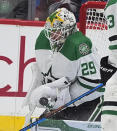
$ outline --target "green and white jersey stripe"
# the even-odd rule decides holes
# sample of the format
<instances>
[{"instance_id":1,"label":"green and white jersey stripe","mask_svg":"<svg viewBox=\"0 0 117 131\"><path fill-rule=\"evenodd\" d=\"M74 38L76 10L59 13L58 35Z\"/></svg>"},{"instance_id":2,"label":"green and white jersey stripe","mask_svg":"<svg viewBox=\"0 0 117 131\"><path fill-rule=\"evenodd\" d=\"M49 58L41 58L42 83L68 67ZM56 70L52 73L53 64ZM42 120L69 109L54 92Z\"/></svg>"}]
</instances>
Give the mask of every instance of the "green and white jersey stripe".
<instances>
[{"instance_id":1,"label":"green and white jersey stripe","mask_svg":"<svg viewBox=\"0 0 117 131\"><path fill-rule=\"evenodd\" d=\"M108 115L106 114L110 115L114 115L117 116L117 106L113 106L115 105L111 106L107 105L109 106L104 106L102 109L102 114L104 115Z\"/></svg>"}]
</instances>

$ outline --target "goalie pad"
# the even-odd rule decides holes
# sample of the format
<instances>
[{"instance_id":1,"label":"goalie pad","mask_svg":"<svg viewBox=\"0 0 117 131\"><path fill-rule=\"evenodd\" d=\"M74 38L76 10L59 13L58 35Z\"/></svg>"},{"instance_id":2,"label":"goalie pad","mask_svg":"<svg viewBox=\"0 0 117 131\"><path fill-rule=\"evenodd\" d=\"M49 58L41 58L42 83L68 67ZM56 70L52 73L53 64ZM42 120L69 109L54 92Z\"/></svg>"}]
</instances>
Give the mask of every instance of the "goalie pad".
<instances>
[{"instance_id":1,"label":"goalie pad","mask_svg":"<svg viewBox=\"0 0 117 131\"><path fill-rule=\"evenodd\" d=\"M117 72L107 81L104 94L104 101L117 101Z\"/></svg>"},{"instance_id":2,"label":"goalie pad","mask_svg":"<svg viewBox=\"0 0 117 131\"><path fill-rule=\"evenodd\" d=\"M32 91L41 85L42 85L41 80L42 82L42 75L36 62L32 65L31 69L32 71L32 79L29 89L29 91L28 91L24 101L22 105L22 108L30 103L29 102L29 101Z\"/></svg>"},{"instance_id":3,"label":"goalie pad","mask_svg":"<svg viewBox=\"0 0 117 131\"><path fill-rule=\"evenodd\" d=\"M112 77L107 81L104 94L104 101L102 111L101 121L102 125L102 131L116 131L117 129L117 113L116 115L117 111L117 72L115 73L114 73Z\"/></svg>"},{"instance_id":4,"label":"goalie pad","mask_svg":"<svg viewBox=\"0 0 117 131\"><path fill-rule=\"evenodd\" d=\"M112 115L108 114L109 115L104 114L106 115L102 115L101 118L102 131L117 131L117 116L116 115Z\"/></svg>"}]
</instances>

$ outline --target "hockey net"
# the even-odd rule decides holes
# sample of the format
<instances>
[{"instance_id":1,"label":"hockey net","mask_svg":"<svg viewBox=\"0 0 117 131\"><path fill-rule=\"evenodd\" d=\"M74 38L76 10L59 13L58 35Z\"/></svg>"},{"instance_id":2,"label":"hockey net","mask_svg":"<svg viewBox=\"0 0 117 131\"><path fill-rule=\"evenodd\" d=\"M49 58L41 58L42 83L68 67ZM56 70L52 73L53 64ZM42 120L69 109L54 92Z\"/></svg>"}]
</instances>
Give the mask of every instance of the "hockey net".
<instances>
[{"instance_id":1,"label":"hockey net","mask_svg":"<svg viewBox=\"0 0 117 131\"><path fill-rule=\"evenodd\" d=\"M89 1L82 5L81 9L80 9L79 26L79 30L84 34L89 37L92 41L93 45L95 45L97 48L101 57L104 56L106 56L108 53L108 43L109 43L108 39L107 28L107 22L104 15L104 9L106 5L106 2L96 1Z\"/></svg>"}]
</instances>

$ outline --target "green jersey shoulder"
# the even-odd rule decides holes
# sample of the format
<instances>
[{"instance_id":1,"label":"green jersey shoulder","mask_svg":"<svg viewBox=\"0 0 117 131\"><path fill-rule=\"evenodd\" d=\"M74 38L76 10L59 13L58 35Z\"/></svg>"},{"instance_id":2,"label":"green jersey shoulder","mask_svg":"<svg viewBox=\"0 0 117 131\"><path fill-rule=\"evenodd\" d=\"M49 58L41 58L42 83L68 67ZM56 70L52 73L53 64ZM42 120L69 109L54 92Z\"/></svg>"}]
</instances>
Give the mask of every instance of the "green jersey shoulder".
<instances>
[{"instance_id":1,"label":"green jersey shoulder","mask_svg":"<svg viewBox=\"0 0 117 131\"><path fill-rule=\"evenodd\" d=\"M51 48L49 42L49 41L45 35L44 32L44 30L42 30L39 35L36 41L35 48L35 50L43 49L47 49L50 50Z\"/></svg>"},{"instance_id":2,"label":"green jersey shoulder","mask_svg":"<svg viewBox=\"0 0 117 131\"><path fill-rule=\"evenodd\" d=\"M92 44L91 40L81 33L81 32L78 31L74 33L73 34L68 36L64 44L63 45L62 49L60 51L61 55L62 54L70 60L72 61L75 60L79 59L79 58L91 53ZM48 39L46 37L44 33L44 30L42 30L39 36L36 41L35 50L43 49L47 50L51 50L50 44Z\"/></svg>"},{"instance_id":3,"label":"green jersey shoulder","mask_svg":"<svg viewBox=\"0 0 117 131\"><path fill-rule=\"evenodd\" d=\"M91 53L92 44L90 39L88 39L85 35L81 34L83 33L78 31L69 36L68 37L66 40L64 45L61 51L59 51L70 59L73 60L77 60L77 59L86 55L90 53Z\"/></svg>"},{"instance_id":4,"label":"green jersey shoulder","mask_svg":"<svg viewBox=\"0 0 117 131\"><path fill-rule=\"evenodd\" d=\"M117 3L117 0L109 0L105 8L105 10L110 6Z\"/></svg>"}]
</instances>

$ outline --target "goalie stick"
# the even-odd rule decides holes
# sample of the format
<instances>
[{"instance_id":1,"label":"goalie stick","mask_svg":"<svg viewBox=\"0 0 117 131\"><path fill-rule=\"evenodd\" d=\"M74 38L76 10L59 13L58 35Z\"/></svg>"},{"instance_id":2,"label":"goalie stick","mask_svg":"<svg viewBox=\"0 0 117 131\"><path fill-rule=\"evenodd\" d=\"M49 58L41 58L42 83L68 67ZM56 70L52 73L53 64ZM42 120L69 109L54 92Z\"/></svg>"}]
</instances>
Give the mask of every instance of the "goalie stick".
<instances>
[{"instance_id":1,"label":"goalie stick","mask_svg":"<svg viewBox=\"0 0 117 131\"><path fill-rule=\"evenodd\" d=\"M74 99L62 106L57 109L54 110L47 113L47 115L46 113L42 119L39 119L37 120L25 127L18 131L25 131L33 127L33 126L37 126L35 125L39 124L44 121L48 118L56 114L64 109L70 105L81 99L86 96L87 96L95 91L103 86L102 82L101 84L100 84L94 88L86 92L78 97Z\"/></svg>"}]
</instances>

